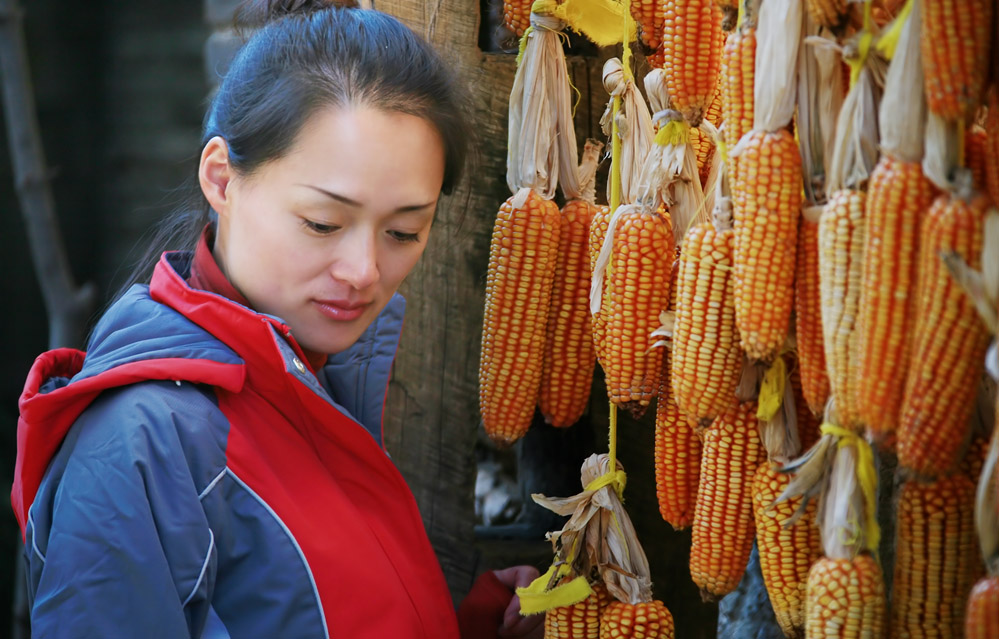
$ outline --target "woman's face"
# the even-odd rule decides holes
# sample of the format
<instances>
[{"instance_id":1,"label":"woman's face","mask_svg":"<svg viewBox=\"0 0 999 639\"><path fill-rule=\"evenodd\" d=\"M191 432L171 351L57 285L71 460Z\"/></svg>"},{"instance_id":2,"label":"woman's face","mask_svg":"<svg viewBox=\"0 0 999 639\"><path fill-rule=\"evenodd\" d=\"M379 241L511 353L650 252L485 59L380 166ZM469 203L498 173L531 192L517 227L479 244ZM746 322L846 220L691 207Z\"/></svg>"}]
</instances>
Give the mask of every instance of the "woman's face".
<instances>
[{"instance_id":1,"label":"woman's face","mask_svg":"<svg viewBox=\"0 0 999 639\"><path fill-rule=\"evenodd\" d=\"M322 110L310 118L290 152L248 176L232 175L225 188L224 201L215 208L220 220L213 254L232 284L246 297L255 310L282 318L305 349L323 353L337 353L351 346L385 306L424 251L443 180L444 150L437 130L423 118L361 105Z\"/></svg>"}]
</instances>

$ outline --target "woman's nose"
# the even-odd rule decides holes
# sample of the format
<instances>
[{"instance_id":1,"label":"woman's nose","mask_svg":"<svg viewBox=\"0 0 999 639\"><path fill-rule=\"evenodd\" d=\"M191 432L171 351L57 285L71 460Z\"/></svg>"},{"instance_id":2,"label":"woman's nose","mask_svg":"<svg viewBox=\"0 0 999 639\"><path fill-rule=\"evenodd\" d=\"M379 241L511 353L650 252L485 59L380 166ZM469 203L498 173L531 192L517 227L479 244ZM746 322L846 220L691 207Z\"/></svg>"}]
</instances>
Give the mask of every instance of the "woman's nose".
<instances>
[{"instance_id":1,"label":"woman's nose","mask_svg":"<svg viewBox=\"0 0 999 639\"><path fill-rule=\"evenodd\" d=\"M377 265L376 244L375 239L367 234L357 233L345 238L331 267L331 274L334 279L347 283L354 289L362 290L369 287L378 281L380 275Z\"/></svg>"}]
</instances>

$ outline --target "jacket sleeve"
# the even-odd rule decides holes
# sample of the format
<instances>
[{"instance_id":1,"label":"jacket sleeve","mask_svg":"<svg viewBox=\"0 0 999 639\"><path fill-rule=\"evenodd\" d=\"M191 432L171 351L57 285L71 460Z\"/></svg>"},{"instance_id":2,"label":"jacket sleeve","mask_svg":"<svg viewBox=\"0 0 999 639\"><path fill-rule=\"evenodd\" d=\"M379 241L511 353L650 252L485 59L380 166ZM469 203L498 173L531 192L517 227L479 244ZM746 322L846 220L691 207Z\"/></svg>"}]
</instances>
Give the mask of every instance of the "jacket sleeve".
<instances>
[{"instance_id":1,"label":"jacket sleeve","mask_svg":"<svg viewBox=\"0 0 999 639\"><path fill-rule=\"evenodd\" d=\"M189 445L180 435L215 406L206 395L190 386L180 390L171 382L150 382L106 392L78 418L49 469L30 513L25 542L32 634L37 639L52 637L200 637L210 605L217 558L214 535L199 499L199 488L188 461Z\"/></svg>"}]
</instances>

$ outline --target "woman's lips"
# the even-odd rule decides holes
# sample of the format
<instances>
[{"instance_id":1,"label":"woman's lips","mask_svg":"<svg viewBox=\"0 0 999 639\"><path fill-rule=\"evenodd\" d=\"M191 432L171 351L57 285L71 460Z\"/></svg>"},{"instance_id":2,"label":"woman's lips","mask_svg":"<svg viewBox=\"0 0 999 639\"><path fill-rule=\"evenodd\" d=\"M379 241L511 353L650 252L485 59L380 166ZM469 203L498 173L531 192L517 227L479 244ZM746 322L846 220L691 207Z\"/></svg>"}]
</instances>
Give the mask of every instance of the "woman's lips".
<instances>
[{"instance_id":1,"label":"woman's lips","mask_svg":"<svg viewBox=\"0 0 999 639\"><path fill-rule=\"evenodd\" d=\"M314 302L321 313L328 318L338 321L350 321L356 319L361 316L370 304L370 302L350 302L342 300L316 300Z\"/></svg>"}]
</instances>

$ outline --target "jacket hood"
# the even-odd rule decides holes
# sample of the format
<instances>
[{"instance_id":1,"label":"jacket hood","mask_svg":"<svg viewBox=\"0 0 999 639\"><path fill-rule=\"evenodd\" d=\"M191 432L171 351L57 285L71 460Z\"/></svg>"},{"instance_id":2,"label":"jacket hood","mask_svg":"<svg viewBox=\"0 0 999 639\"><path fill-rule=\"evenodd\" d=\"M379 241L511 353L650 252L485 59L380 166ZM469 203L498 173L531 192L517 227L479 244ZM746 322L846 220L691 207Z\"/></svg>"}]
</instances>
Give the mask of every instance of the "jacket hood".
<instances>
[{"instance_id":1,"label":"jacket hood","mask_svg":"<svg viewBox=\"0 0 999 639\"><path fill-rule=\"evenodd\" d=\"M272 347L276 334L284 337L296 355L306 361L300 347L290 337L290 329L278 318L258 313L224 297L188 286L185 280L190 268L192 254L185 252L165 253L157 266L150 285L136 285L112 305L100 319L91 336L86 353L73 349L57 349L39 355L29 373L20 399L15 474L11 502L23 533L28 512L48 465L75 420L100 393L109 389L143 381L168 380L215 386L231 392L239 392L246 380L245 358ZM383 313L399 319L394 322L377 321L350 350L332 357L326 375L333 374L350 389L362 384L352 377L361 374L374 375L375 380L386 384L401 326L402 298L397 295ZM376 356L375 365L360 372L356 362Z\"/></svg>"}]
</instances>

